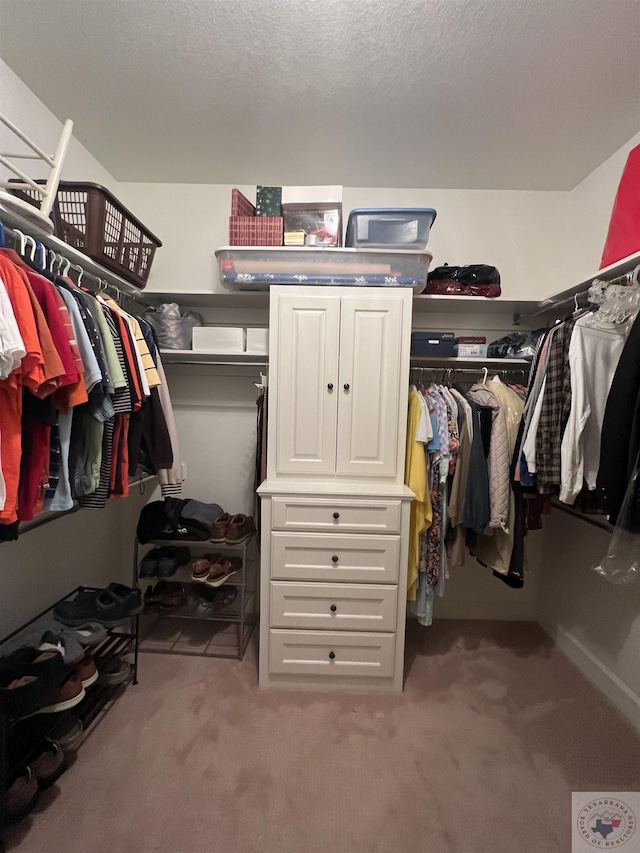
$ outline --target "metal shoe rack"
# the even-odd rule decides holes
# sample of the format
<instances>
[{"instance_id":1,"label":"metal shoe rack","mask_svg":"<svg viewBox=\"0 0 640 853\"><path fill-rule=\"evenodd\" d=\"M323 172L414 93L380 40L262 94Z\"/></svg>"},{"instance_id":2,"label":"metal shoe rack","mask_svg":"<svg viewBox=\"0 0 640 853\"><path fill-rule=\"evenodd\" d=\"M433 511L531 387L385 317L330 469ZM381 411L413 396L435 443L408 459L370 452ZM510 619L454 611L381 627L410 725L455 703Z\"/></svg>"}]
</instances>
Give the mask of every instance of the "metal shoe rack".
<instances>
[{"instance_id":1,"label":"metal shoe rack","mask_svg":"<svg viewBox=\"0 0 640 853\"><path fill-rule=\"evenodd\" d=\"M135 538L133 572L134 585L139 585L143 592L149 584L154 585L162 580L181 583L187 588L202 586L191 579L191 560L206 553L219 553L225 556L242 558L242 569L224 584L237 586L237 597L232 604L205 617L193 613L188 604L172 610L144 612L141 617L140 651L145 652L231 658L242 660L257 621L258 611L257 587L259 560L256 536L252 535L250 539L236 545L198 540L153 540L143 545ZM138 577L142 550L149 546L187 546L191 555L190 561L169 577Z\"/></svg>"},{"instance_id":2,"label":"metal shoe rack","mask_svg":"<svg viewBox=\"0 0 640 853\"><path fill-rule=\"evenodd\" d=\"M67 715L81 721L85 738L89 728L122 692L129 683L137 684L139 621L139 615L127 620L129 630L118 628L109 630L105 639L91 651L99 673L113 659L128 654L132 655L131 675L128 680L118 685L105 685L98 682L86 688L86 695L80 703L67 711L49 714L37 714L24 718L16 719L0 712L0 850L2 850L2 834L8 823L6 811L6 792L14 775L28 765L43 741ZM78 587L15 631L0 640L0 656L7 654L23 645L26 636L40 627L45 631L54 622L53 609L59 603L72 598L82 590L92 591L92 587Z\"/></svg>"}]
</instances>

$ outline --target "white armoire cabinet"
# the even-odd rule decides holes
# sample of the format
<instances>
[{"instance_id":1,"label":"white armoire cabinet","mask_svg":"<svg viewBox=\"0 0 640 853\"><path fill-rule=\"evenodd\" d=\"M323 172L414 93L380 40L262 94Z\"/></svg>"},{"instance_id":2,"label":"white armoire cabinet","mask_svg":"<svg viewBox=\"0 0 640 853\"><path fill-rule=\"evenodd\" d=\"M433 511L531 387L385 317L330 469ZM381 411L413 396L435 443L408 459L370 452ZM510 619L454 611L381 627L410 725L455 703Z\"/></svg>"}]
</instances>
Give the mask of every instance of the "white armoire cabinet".
<instances>
[{"instance_id":1,"label":"white armoire cabinet","mask_svg":"<svg viewBox=\"0 0 640 853\"><path fill-rule=\"evenodd\" d=\"M412 293L402 289L276 286L271 288L267 478L259 490L262 504L260 686L307 689L402 690L409 508L413 495L404 485L404 475Z\"/></svg>"}]
</instances>

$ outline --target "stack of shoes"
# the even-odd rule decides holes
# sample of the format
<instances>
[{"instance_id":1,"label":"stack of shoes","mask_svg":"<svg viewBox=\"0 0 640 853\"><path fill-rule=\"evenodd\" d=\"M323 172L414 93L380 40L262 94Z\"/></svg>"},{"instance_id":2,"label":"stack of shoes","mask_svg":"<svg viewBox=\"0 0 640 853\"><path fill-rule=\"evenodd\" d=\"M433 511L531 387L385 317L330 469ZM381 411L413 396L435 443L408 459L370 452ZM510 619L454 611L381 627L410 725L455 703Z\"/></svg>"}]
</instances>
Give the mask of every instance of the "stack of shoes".
<instances>
[{"instance_id":1,"label":"stack of shoes","mask_svg":"<svg viewBox=\"0 0 640 853\"><path fill-rule=\"evenodd\" d=\"M136 615L142 611L143 605L140 590L116 583L112 583L106 589L90 590L81 590L72 601L63 601L57 604L54 609L55 618L66 626L80 626L89 621L95 621L108 628L113 628L121 624L128 618Z\"/></svg>"},{"instance_id":2,"label":"stack of shoes","mask_svg":"<svg viewBox=\"0 0 640 853\"><path fill-rule=\"evenodd\" d=\"M201 557L192 563L192 571L191 578L196 583L204 583L211 587L217 588L221 586L225 583L242 568L242 560L239 558L232 558L219 554L206 554Z\"/></svg>"},{"instance_id":3,"label":"stack of shoes","mask_svg":"<svg viewBox=\"0 0 640 853\"><path fill-rule=\"evenodd\" d=\"M255 528L253 517L242 514L237 514L232 516L228 513L224 513L212 524L210 540L214 543L232 545L240 544L248 539L255 534Z\"/></svg>"},{"instance_id":4,"label":"stack of shoes","mask_svg":"<svg viewBox=\"0 0 640 853\"><path fill-rule=\"evenodd\" d=\"M132 666L120 657L113 657L108 660L101 666L98 680L101 685L112 686L116 686L125 682L130 676L132 672Z\"/></svg>"},{"instance_id":5,"label":"stack of shoes","mask_svg":"<svg viewBox=\"0 0 640 853\"><path fill-rule=\"evenodd\" d=\"M144 606L146 610L150 610L159 609L166 612L175 610L185 605L187 598L183 584L176 582L160 581L153 588L150 584L144 595Z\"/></svg>"},{"instance_id":6,"label":"stack of shoes","mask_svg":"<svg viewBox=\"0 0 640 853\"><path fill-rule=\"evenodd\" d=\"M7 789L5 805L8 822L14 823L24 818L31 811L41 791L53 785L66 769L66 761L63 749L58 742L47 738L39 747L29 766L25 768L15 777Z\"/></svg>"},{"instance_id":7,"label":"stack of shoes","mask_svg":"<svg viewBox=\"0 0 640 853\"><path fill-rule=\"evenodd\" d=\"M84 738L84 728L81 720L74 716L65 714L55 726L51 733L51 737L55 739L65 753L73 752L78 749Z\"/></svg>"},{"instance_id":8,"label":"stack of shoes","mask_svg":"<svg viewBox=\"0 0 640 853\"><path fill-rule=\"evenodd\" d=\"M172 576L176 573L177 569L189 562L190 556L189 548L182 546L158 546L146 554L141 562L139 570L139 577L157 577L164 578Z\"/></svg>"}]
</instances>

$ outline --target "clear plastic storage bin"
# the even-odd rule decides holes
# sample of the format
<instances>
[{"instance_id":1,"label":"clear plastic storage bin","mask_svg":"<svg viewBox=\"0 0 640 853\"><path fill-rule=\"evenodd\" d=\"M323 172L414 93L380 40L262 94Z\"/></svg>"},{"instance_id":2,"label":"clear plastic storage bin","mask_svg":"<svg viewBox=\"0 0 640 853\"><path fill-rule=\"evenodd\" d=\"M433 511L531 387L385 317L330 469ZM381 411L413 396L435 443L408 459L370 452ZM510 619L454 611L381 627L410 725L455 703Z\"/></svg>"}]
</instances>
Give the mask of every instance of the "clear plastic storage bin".
<instances>
[{"instance_id":1,"label":"clear plastic storage bin","mask_svg":"<svg viewBox=\"0 0 640 853\"><path fill-rule=\"evenodd\" d=\"M424 290L432 254L425 251L401 251L343 248L251 247L235 247L228 246L217 249L216 254L219 264L221 284L229 290L266 290L273 284L387 287L411 287L417 294Z\"/></svg>"},{"instance_id":2,"label":"clear plastic storage bin","mask_svg":"<svg viewBox=\"0 0 640 853\"><path fill-rule=\"evenodd\" d=\"M437 215L434 209L427 208L423 209L354 209L349 215L345 242L348 247L361 248L411 249L424 250L427 245L430 229Z\"/></svg>"}]
</instances>

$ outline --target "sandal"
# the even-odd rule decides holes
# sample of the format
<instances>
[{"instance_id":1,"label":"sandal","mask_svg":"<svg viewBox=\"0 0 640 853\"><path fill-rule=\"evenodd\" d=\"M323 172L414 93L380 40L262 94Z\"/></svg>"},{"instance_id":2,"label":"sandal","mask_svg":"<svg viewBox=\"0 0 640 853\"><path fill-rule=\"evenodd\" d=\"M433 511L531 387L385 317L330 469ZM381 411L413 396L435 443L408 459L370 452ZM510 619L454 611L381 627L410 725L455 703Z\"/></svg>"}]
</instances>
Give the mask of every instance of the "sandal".
<instances>
[{"instance_id":1,"label":"sandal","mask_svg":"<svg viewBox=\"0 0 640 853\"><path fill-rule=\"evenodd\" d=\"M215 566L217 567L221 559L221 556L217 554L205 554L193 561L191 565L192 572L191 577L194 582L202 583L206 582L210 572Z\"/></svg>"},{"instance_id":2,"label":"sandal","mask_svg":"<svg viewBox=\"0 0 640 853\"><path fill-rule=\"evenodd\" d=\"M212 565L208 576L205 582L209 586L216 588L222 586L228 579L239 571L242 567L242 560L239 558L223 558L219 564Z\"/></svg>"}]
</instances>

